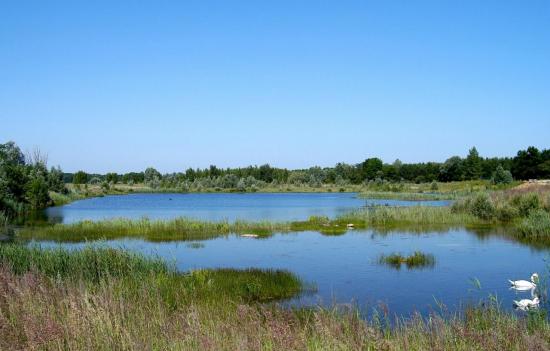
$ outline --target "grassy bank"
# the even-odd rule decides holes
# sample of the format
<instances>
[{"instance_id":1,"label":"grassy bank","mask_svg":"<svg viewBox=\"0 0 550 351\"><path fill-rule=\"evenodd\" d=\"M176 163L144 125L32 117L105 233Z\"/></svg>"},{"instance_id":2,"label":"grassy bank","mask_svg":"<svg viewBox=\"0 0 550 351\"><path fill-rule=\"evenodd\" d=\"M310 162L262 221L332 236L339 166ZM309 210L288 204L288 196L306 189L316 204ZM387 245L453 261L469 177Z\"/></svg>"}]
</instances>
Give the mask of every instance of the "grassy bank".
<instances>
[{"instance_id":1,"label":"grassy bank","mask_svg":"<svg viewBox=\"0 0 550 351\"><path fill-rule=\"evenodd\" d=\"M129 274L114 275L121 261L140 259L106 251L96 251L95 255L107 256L100 261L109 263L98 270L105 273L100 280L88 280L87 273L55 274L64 259L40 258L40 251L28 252L34 262L45 260L48 267L57 267L53 271L20 263L21 255L13 253L24 248L5 248L0 250L5 250L0 268L0 349L113 350L153 349L204 350L445 350L545 350L550 344L550 328L546 320L537 313L521 318L502 311L494 304L474 306L456 315L433 314L428 320L415 315L410 319L395 319L383 313L369 321L362 319L357 309L284 309L275 305L258 304L255 291L278 295L274 287L286 286L285 293L292 290L296 282L284 273L260 271L204 271L180 276L170 273L169 265L160 270L151 268L146 260ZM70 260L90 260L89 267L94 267L94 255L88 255ZM83 264L73 270L91 270ZM56 251L46 253L47 258L61 253ZM389 328L389 318L394 322L394 328ZM79 253L62 253L78 257ZM114 260L111 255L121 255ZM158 262L154 260L152 264L157 267Z\"/></svg>"}]
</instances>

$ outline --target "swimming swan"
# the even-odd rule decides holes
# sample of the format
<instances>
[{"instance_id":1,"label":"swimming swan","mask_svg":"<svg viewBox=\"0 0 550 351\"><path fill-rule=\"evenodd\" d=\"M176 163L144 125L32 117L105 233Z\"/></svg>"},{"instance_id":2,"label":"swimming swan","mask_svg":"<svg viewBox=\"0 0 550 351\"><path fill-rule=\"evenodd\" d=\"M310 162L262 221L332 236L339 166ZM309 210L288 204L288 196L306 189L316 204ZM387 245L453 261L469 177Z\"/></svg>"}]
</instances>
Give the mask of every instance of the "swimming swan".
<instances>
[{"instance_id":1,"label":"swimming swan","mask_svg":"<svg viewBox=\"0 0 550 351\"><path fill-rule=\"evenodd\" d=\"M510 280L509 281L513 288L517 290L527 290L536 288L536 283L534 282L538 282L539 277L537 273L533 273L531 277L531 281L521 280L514 281Z\"/></svg>"},{"instance_id":2,"label":"swimming swan","mask_svg":"<svg viewBox=\"0 0 550 351\"><path fill-rule=\"evenodd\" d=\"M514 300L513 303L515 308L525 311L531 308L537 308L540 302L538 297L533 298L535 299L523 299L518 301Z\"/></svg>"}]
</instances>

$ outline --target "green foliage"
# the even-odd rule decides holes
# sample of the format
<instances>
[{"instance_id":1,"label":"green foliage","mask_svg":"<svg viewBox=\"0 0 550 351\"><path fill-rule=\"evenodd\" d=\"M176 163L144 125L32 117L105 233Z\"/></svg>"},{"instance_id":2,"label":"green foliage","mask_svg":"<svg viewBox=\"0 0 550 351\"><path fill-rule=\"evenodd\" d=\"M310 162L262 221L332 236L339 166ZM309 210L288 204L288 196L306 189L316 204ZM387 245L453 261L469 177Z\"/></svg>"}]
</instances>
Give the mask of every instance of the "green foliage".
<instances>
[{"instance_id":1,"label":"green foliage","mask_svg":"<svg viewBox=\"0 0 550 351\"><path fill-rule=\"evenodd\" d=\"M525 237L529 237L531 239L541 239L546 241L550 241L550 214L544 210L538 209L530 212L527 218L523 219L518 228L519 232Z\"/></svg>"},{"instance_id":2,"label":"green foliage","mask_svg":"<svg viewBox=\"0 0 550 351\"><path fill-rule=\"evenodd\" d=\"M484 193L480 193L474 197L471 203L470 212L473 215L479 218L484 220L488 220L492 219L495 215L495 207L492 202L488 195Z\"/></svg>"},{"instance_id":3,"label":"green foliage","mask_svg":"<svg viewBox=\"0 0 550 351\"><path fill-rule=\"evenodd\" d=\"M0 211L9 217L14 217L30 210L42 209L52 203L48 192L56 190L60 192L64 192L63 174L59 168L53 168L48 172L46 164L46 158L37 150L31 155L28 160L24 157L20 149L12 141L4 144L0 144Z\"/></svg>"},{"instance_id":4,"label":"green foliage","mask_svg":"<svg viewBox=\"0 0 550 351\"><path fill-rule=\"evenodd\" d=\"M85 172L81 170L77 172L76 172L73 177L73 183L76 184L86 184L88 181L88 174Z\"/></svg>"},{"instance_id":5,"label":"green foliage","mask_svg":"<svg viewBox=\"0 0 550 351\"><path fill-rule=\"evenodd\" d=\"M512 168L511 170L514 178L523 180L532 179L541 179L550 178L550 150L539 151L536 147L531 146L524 150L520 150L514 158L512 162Z\"/></svg>"},{"instance_id":6,"label":"green foliage","mask_svg":"<svg viewBox=\"0 0 550 351\"><path fill-rule=\"evenodd\" d=\"M510 184L513 180L512 174L509 170L505 170L500 164L496 169L492 177L492 180L494 184Z\"/></svg>"},{"instance_id":7,"label":"green foliage","mask_svg":"<svg viewBox=\"0 0 550 351\"><path fill-rule=\"evenodd\" d=\"M476 148L474 147L469 150L469 154L464 161L464 175L465 179L469 180L473 180L481 178L482 173L482 160Z\"/></svg>"},{"instance_id":8,"label":"green foliage","mask_svg":"<svg viewBox=\"0 0 550 351\"><path fill-rule=\"evenodd\" d=\"M530 212L538 209L542 207L542 201L537 193L528 193L524 194L518 195L512 198L511 203L514 207L516 207L520 216L524 217L528 216Z\"/></svg>"},{"instance_id":9,"label":"green foliage","mask_svg":"<svg viewBox=\"0 0 550 351\"><path fill-rule=\"evenodd\" d=\"M115 184L118 182L119 178L119 177L117 173L111 172L112 173L107 173L105 176L105 180L106 182Z\"/></svg>"},{"instance_id":10,"label":"green foliage","mask_svg":"<svg viewBox=\"0 0 550 351\"><path fill-rule=\"evenodd\" d=\"M504 222L509 222L518 217L519 215L519 211L514 207L507 203L503 203L505 204L499 204L496 208L496 216L499 221Z\"/></svg>"},{"instance_id":11,"label":"green foliage","mask_svg":"<svg viewBox=\"0 0 550 351\"><path fill-rule=\"evenodd\" d=\"M50 277L57 277L79 279L96 282L109 277L120 277L132 274L168 272L170 268L161 260L156 258L147 258L135 253L107 248L95 248L90 246L78 251L69 251L63 248L45 249L36 246L30 247L14 244L2 244L0 248L0 263L6 265L17 274L23 274L34 269Z\"/></svg>"}]
</instances>

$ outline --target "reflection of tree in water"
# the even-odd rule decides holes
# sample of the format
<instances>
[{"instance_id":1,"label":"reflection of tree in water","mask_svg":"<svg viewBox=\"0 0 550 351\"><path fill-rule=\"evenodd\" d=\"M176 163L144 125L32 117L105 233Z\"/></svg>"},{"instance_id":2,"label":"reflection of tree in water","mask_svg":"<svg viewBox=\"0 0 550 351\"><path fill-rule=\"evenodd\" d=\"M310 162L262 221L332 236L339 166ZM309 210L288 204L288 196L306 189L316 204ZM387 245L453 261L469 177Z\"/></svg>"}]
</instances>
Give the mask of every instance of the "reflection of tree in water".
<instances>
[{"instance_id":1,"label":"reflection of tree in water","mask_svg":"<svg viewBox=\"0 0 550 351\"><path fill-rule=\"evenodd\" d=\"M471 226L462 227L454 225L444 225L440 224L434 225L428 225L400 226L373 228L371 236L373 238L397 234L409 234L413 235L434 234L447 234L452 231L463 230L470 234L474 235L479 241L485 241L496 238L522 244L537 251L541 251L550 249L550 237L544 241L539 238L535 240L523 236L517 229L512 226L493 225Z\"/></svg>"}]
</instances>

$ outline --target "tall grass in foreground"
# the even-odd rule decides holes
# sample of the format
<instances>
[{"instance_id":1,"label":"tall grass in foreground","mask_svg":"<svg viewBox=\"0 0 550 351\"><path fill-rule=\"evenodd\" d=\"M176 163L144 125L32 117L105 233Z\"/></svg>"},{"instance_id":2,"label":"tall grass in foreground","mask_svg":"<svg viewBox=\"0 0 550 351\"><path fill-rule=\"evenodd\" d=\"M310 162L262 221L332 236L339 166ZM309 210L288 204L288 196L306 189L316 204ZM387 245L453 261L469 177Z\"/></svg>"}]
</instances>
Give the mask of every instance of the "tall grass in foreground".
<instances>
[{"instance_id":1,"label":"tall grass in foreground","mask_svg":"<svg viewBox=\"0 0 550 351\"><path fill-rule=\"evenodd\" d=\"M42 349L63 350L127 350L146 349L169 350L470 350L547 350L550 344L550 329L547 320L536 315L523 319L502 311L494 304L474 306L457 315L442 315L434 313L427 320L417 315L409 319L396 319L393 329L389 327L388 316L369 321L362 319L356 309L284 309L274 305L251 304L222 293L215 299L199 294L184 295L180 291L170 299L163 276L149 279L136 278L129 281L114 277L92 286L71 280L49 278L34 270L18 276L5 266L0 266L0 350ZM182 295L186 297L182 304L179 299Z\"/></svg>"}]
</instances>

